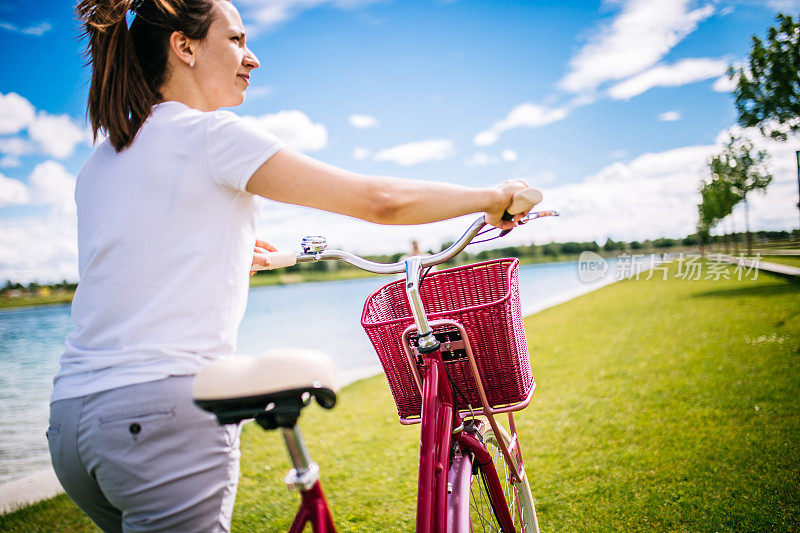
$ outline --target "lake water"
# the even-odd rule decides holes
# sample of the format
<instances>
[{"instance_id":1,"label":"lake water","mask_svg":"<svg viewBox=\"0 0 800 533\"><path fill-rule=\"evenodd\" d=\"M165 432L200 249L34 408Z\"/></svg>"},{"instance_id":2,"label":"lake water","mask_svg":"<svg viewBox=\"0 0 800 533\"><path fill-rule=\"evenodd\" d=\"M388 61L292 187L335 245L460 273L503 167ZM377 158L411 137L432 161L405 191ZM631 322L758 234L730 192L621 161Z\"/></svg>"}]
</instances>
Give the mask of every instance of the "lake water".
<instances>
[{"instance_id":1,"label":"lake water","mask_svg":"<svg viewBox=\"0 0 800 533\"><path fill-rule=\"evenodd\" d=\"M377 357L360 325L360 315L363 303L368 295L386 282L388 278L368 278L355 280L255 288L250 291L248 307L240 329L237 353L258 353L269 348L291 346L323 349L331 355L344 382L380 372ZM47 427L49 396L65 338L72 329L69 304L0 311L0 453L0 484L50 465L44 433ZM612 275L587 284L579 281L577 261L520 267L520 288L523 311L530 313L611 282Z\"/></svg>"}]
</instances>

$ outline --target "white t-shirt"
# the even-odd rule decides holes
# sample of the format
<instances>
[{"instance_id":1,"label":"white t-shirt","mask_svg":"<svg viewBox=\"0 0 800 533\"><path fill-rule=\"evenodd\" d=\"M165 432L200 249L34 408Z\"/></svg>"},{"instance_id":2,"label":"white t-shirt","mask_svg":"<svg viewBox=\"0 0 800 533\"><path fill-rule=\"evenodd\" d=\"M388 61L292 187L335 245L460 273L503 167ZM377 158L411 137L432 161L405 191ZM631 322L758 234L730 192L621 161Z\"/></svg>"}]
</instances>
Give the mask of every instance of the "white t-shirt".
<instances>
[{"instance_id":1,"label":"white t-shirt","mask_svg":"<svg viewBox=\"0 0 800 533\"><path fill-rule=\"evenodd\" d=\"M131 146L117 153L107 140L94 151L78 175L75 194L78 213L79 284L71 307L76 330L68 336L51 402L142 382L196 373L205 363L234 351L238 327L245 311L258 208L257 197L245 191L252 173L284 146L276 137L253 128L230 111L200 112L175 101L158 104L141 128Z\"/></svg>"}]
</instances>

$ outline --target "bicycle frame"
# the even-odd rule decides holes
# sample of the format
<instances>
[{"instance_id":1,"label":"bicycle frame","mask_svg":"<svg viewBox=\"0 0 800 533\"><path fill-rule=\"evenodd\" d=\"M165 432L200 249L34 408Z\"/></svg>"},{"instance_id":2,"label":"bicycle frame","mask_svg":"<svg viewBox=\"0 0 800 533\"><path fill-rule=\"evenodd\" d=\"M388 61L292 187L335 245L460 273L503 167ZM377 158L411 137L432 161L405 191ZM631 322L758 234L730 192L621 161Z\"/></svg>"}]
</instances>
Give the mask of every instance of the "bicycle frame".
<instances>
[{"instance_id":1,"label":"bicycle frame","mask_svg":"<svg viewBox=\"0 0 800 533\"><path fill-rule=\"evenodd\" d=\"M461 418L454 411L454 400L439 349L424 356L424 373L416 532L420 533L451 532L463 533L471 531L469 496L473 456L483 470L498 520L504 531L514 531L513 523L491 455L477 438L463 431L455 431L461 424ZM457 442L462 453L459 461L449 464L453 438Z\"/></svg>"},{"instance_id":2,"label":"bicycle frame","mask_svg":"<svg viewBox=\"0 0 800 533\"><path fill-rule=\"evenodd\" d=\"M455 401L439 345L425 314L419 291L421 258L413 257L406 260L406 292L416 324L406 329L402 336L403 346L407 347L409 333L415 329L418 334L418 351L422 359L423 376L419 377L407 348L406 354L422 394L421 429L418 484L416 533L429 533L448 532L459 533L471 531L469 496L473 457L477 460L484 474L497 519L504 531L514 531L513 521L495 468L488 451L478 439L464 431L461 417L455 409ZM462 333L466 348L481 395L484 410L493 428L497 431L493 416L480 383L466 332L460 324L452 321L436 321L434 325L447 323L458 328ZM503 443L501 450L512 466L512 477L520 480L525 474L513 468L508 449ZM454 456L453 437L461 453L459 460L451 462L451 454Z\"/></svg>"},{"instance_id":3,"label":"bicycle frame","mask_svg":"<svg viewBox=\"0 0 800 533\"><path fill-rule=\"evenodd\" d=\"M424 356L423 400L421 429L416 531L420 533L452 532L461 533L472 532L469 501L474 459L482 467L499 523L504 531L514 531L511 511L506 505L502 487L490 454L478 439L465 431L460 431L461 417L454 409L454 401L440 350L436 350ZM288 533L301 533L307 524L311 524L313 533L335 533L336 529L314 465L307 456L301 439L294 437L299 429L284 430L284 437L295 468L287 477L287 484L297 489L301 495L301 504ZM304 483L302 478L307 475L311 483ZM454 455L456 447L461 454Z\"/></svg>"},{"instance_id":4,"label":"bicycle frame","mask_svg":"<svg viewBox=\"0 0 800 533\"><path fill-rule=\"evenodd\" d=\"M431 326L449 325L460 331L482 406L470 411L473 418L477 413L485 416L495 435L501 435L493 416L506 411L512 436L508 444L501 437L496 440L508 468L511 483L527 481L512 411L524 408L531 402L535 383L526 398L514 404L491 408L482 385L467 333L461 324L453 321L436 321L428 323L419 289L422 268L440 263L458 254L486 225L483 216L473 223L463 236L446 250L429 257L413 256L401 263L385 264L375 263L342 251L325 251L324 239L320 237L308 238L312 245L307 246L304 238L303 254L297 254L296 261L342 260L368 271L386 274L406 271L406 295L415 322L402 333L402 342L411 372L422 397L421 419L400 419L403 424L421 423L416 529L417 533L464 533L473 531L470 513L470 493L473 480L473 461L477 462L483 474L495 516L503 531L515 532L512 515L516 510L522 519L522 508L509 509L492 457L484 444L470 431L465 430L466 413L458 412L440 348ZM300 533L309 522L314 533L336 532L318 477L318 469L305 484L289 480L292 475L302 475L310 460L304 447L298 452L290 434L284 433L295 467L286 483L300 491L302 501L289 533ZM410 332L416 332L418 341L417 355L421 360L421 374L411 352L409 338ZM556 216L556 212L533 213L529 218Z\"/></svg>"},{"instance_id":5,"label":"bicycle frame","mask_svg":"<svg viewBox=\"0 0 800 533\"><path fill-rule=\"evenodd\" d=\"M319 481L318 481L308 490L301 490L301 505L289 530L289 533L301 533L304 531L306 524L311 523L313 533L335 533L335 528L329 508Z\"/></svg>"}]
</instances>

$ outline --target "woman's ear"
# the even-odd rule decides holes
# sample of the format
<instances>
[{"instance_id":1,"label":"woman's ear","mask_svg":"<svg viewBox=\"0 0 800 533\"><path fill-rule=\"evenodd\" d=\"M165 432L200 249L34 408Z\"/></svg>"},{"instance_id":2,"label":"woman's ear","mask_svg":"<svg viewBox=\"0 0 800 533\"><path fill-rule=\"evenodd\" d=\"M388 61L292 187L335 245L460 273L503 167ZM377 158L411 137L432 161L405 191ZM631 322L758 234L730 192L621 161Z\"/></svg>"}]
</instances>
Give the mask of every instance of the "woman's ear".
<instances>
[{"instance_id":1,"label":"woman's ear","mask_svg":"<svg viewBox=\"0 0 800 533\"><path fill-rule=\"evenodd\" d=\"M195 41L188 38L182 33L175 30L170 36L169 43L171 50L179 61L191 67L193 67L195 63Z\"/></svg>"}]
</instances>

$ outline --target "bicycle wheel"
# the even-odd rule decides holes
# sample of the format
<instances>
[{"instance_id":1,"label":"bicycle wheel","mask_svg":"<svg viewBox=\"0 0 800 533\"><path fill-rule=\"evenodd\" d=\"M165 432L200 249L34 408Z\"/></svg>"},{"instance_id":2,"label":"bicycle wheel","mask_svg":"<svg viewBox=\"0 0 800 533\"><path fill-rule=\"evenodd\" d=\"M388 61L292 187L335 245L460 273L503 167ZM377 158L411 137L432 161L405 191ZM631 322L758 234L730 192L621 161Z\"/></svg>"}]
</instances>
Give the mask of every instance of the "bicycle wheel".
<instances>
[{"instance_id":1,"label":"bicycle wheel","mask_svg":"<svg viewBox=\"0 0 800 533\"><path fill-rule=\"evenodd\" d=\"M515 530L519 532L530 533L539 533L538 524L533 500L527 478L517 483L511 483L509 469L498 443L498 438L502 439L508 447L511 443L511 439L505 429L498 425L499 435L495 435L489 423L484 423L480 430L483 442L490 454L504 493L506 503L513 519ZM470 513L472 524L472 530L476 532L497 532L501 531L492 503L484 474L483 468L477 467L477 473L473 477L470 489ZM516 458L512 456L516 467Z\"/></svg>"}]
</instances>

